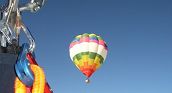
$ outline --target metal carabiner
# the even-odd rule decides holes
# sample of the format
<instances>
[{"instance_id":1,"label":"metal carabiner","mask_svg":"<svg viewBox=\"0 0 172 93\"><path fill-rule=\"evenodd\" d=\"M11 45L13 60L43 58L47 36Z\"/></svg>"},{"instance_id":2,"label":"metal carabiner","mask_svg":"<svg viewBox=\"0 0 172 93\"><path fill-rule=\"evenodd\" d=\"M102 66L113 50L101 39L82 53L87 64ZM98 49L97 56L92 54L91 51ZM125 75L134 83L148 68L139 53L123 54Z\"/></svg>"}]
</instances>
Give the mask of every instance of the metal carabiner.
<instances>
[{"instance_id":1,"label":"metal carabiner","mask_svg":"<svg viewBox=\"0 0 172 93\"><path fill-rule=\"evenodd\" d=\"M25 43L22 45L22 48L20 52L19 56L17 60L17 64L16 62L15 67L16 73L18 77L25 85L29 87L33 85L34 80L34 76L31 69L29 65L30 65L30 63L28 59L27 58L27 54L29 51L28 52L29 44Z\"/></svg>"},{"instance_id":2,"label":"metal carabiner","mask_svg":"<svg viewBox=\"0 0 172 93\"><path fill-rule=\"evenodd\" d=\"M29 51L29 52L33 52L35 48L35 41L29 30L23 23L21 19L20 11L18 5L19 7L18 3L19 5L19 0L9 0L7 9L3 12L3 17L1 21L0 22L0 30L5 38L4 37L3 43L1 40L1 46L3 45L5 47L7 41L10 44L12 44L12 40L15 39L18 41L18 36L21 29L22 27L22 29L26 35L28 39L30 44ZM44 2L44 0L31 0L30 4L35 4L35 8L36 6L41 7L42 7L42 6ZM14 31L15 29L16 31L16 32ZM19 22L19 27L18 25ZM11 26L13 27L10 27Z\"/></svg>"},{"instance_id":3,"label":"metal carabiner","mask_svg":"<svg viewBox=\"0 0 172 93\"><path fill-rule=\"evenodd\" d=\"M28 39L30 44L29 47L29 52L33 53L34 50L36 45L35 46L35 41L31 33L27 27L23 24L22 23L22 28Z\"/></svg>"},{"instance_id":4,"label":"metal carabiner","mask_svg":"<svg viewBox=\"0 0 172 93\"><path fill-rule=\"evenodd\" d=\"M15 10L17 10L18 2L18 0L9 0L8 2L8 6L6 6L6 7L2 13L2 17L0 21L0 32L2 32L3 36L2 34L2 38L4 38L2 42L1 40L1 46L7 47L6 46L6 42L9 42L7 43L12 44L12 40L15 39L17 40L17 36L16 35L10 26L9 20L12 20L10 19L14 20L13 15L11 19L11 16L12 12Z\"/></svg>"},{"instance_id":5,"label":"metal carabiner","mask_svg":"<svg viewBox=\"0 0 172 93\"><path fill-rule=\"evenodd\" d=\"M30 2L29 3L25 5L20 7L19 10L21 11L28 10L32 12L37 12L44 4L45 0L30 0Z\"/></svg>"},{"instance_id":6,"label":"metal carabiner","mask_svg":"<svg viewBox=\"0 0 172 93\"><path fill-rule=\"evenodd\" d=\"M15 29L17 30L16 32L17 36L16 34L17 37L19 33L20 33L20 29L21 31L22 29L25 34L29 42L29 47L28 51L32 53L33 53L34 50L36 45L35 46L35 42L34 38L29 30L24 24L21 19L20 11L18 9L17 11L17 21L16 19ZM13 30L13 32L14 32L14 31ZM17 38L17 39L18 39L19 38Z\"/></svg>"}]
</instances>

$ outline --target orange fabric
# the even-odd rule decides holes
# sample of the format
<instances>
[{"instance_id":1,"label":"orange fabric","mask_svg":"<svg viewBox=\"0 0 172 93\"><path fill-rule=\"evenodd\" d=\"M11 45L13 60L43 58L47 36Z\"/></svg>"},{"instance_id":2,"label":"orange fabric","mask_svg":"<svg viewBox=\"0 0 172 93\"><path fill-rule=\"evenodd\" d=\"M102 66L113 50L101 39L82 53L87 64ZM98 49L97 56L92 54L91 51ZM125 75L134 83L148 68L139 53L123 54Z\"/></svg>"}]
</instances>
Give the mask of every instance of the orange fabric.
<instances>
[{"instance_id":1,"label":"orange fabric","mask_svg":"<svg viewBox=\"0 0 172 93\"><path fill-rule=\"evenodd\" d=\"M45 76L43 71L39 66L35 65L31 65L31 68L34 73L34 81L32 91L32 93L44 93L45 80Z\"/></svg>"},{"instance_id":2,"label":"orange fabric","mask_svg":"<svg viewBox=\"0 0 172 93\"><path fill-rule=\"evenodd\" d=\"M17 78L16 77L15 84L15 93L26 93L26 88L24 84L22 84L22 82Z\"/></svg>"},{"instance_id":3,"label":"orange fabric","mask_svg":"<svg viewBox=\"0 0 172 93\"><path fill-rule=\"evenodd\" d=\"M33 86L32 91L31 93L44 93L45 81L45 76L43 71L39 66L31 64L30 66L32 71L33 71L34 75L34 82L32 88ZM15 93L27 93L28 92L26 86L23 84L22 83L18 78L16 78L15 85Z\"/></svg>"}]
</instances>

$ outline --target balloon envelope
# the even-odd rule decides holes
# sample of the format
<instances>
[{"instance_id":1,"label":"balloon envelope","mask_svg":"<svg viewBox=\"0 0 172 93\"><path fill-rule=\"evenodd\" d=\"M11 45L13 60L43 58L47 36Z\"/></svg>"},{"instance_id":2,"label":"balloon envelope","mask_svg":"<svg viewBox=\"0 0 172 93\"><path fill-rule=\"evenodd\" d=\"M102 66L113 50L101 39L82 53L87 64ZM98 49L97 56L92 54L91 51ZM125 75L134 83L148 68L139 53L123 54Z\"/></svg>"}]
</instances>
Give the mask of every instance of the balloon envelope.
<instances>
[{"instance_id":1,"label":"balloon envelope","mask_svg":"<svg viewBox=\"0 0 172 93\"><path fill-rule=\"evenodd\" d=\"M76 36L74 40L71 43L69 49L71 59L78 69L88 78L101 66L106 58L107 52L107 46L104 40L99 36L95 34L88 34L87 33L80 35Z\"/></svg>"}]
</instances>

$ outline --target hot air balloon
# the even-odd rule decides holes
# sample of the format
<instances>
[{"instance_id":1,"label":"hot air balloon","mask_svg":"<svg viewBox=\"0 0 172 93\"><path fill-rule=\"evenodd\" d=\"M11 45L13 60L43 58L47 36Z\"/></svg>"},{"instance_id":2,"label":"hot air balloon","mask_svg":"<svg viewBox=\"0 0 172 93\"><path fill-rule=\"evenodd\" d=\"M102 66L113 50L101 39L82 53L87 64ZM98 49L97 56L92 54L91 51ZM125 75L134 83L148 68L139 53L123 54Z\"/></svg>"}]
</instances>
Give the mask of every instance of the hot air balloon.
<instances>
[{"instance_id":1,"label":"hot air balloon","mask_svg":"<svg viewBox=\"0 0 172 93\"><path fill-rule=\"evenodd\" d=\"M80 35L76 36L72 42L71 43L69 49L70 57L73 62L75 65L87 78L85 81L87 83L91 82L90 81L89 79L94 72L98 69L99 69L102 64L103 64L105 59L106 59L107 53L108 49L107 51L107 46L104 40L99 36L95 34L88 34L87 33Z\"/></svg>"}]
</instances>

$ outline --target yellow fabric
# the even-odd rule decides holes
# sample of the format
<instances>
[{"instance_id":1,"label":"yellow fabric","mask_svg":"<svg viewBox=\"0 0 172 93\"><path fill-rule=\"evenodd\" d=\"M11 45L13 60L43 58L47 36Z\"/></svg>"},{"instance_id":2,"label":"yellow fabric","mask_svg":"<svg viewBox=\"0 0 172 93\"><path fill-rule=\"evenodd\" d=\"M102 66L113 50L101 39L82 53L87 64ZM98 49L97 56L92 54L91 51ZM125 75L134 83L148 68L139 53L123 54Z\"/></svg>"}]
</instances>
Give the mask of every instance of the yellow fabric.
<instances>
[{"instance_id":1,"label":"yellow fabric","mask_svg":"<svg viewBox=\"0 0 172 93\"><path fill-rule=\"evenodd\" d=\"M17 78L16 77L15 84L15 93L26 93L26 88L24 84Z\"/></svg>"},{"instance_id":2,"label":"yellow fabric","mask_svg":"<svg viewBox=\"0 0 172 93\"><path fill-rule=\"evenodd\" d=\"M97 63L96 69L98 69L99 68L101 64L100 65L100 61L99 57L96 56L94 62L96 65Z\"/></svg>"},{"instance_id":3,"label":"yellow fabric","mask_svg":"<svg viewBox=\"0 0 172 93\"><path fill-rule=\"evenodd\" d=\"M87 56L89 55L83 55L81 59L79 60L76 59L75 58L74 63L79 70L86 69L84 68L90 69L94 69L95 70L99 69L101 65L100 62L100 58L99 57L95 57L95 59L92 59Z\"/></svg>"},{"instance_id":4,"label":"yellow fabric","mask_svg":"<svg viewBox=\"0 0 172 93\"><path fill-rule=\"evenodd\" d=\"M35 65L31 65L31 68L34 73L34 81L33 86L32 93L44 93L45 81L45 76L43 71L39 66Z\"/></svg>"},{"instance_id":5,"label":"yellow fabric","mask_svg":"<svg viewBox=\"0 0 172 93\"><path fill-rule=\"evenodd\" d=\"M33 71L34 75L34 81L32 91L32 93L44 93L45 81L45 76L43 71L39 66L31 64L30 66L32 71ZM27 91L26 90L26 86L17 78L16 77L15 84L15 93L26 93Z\"/></svg>"}]
</instances>

